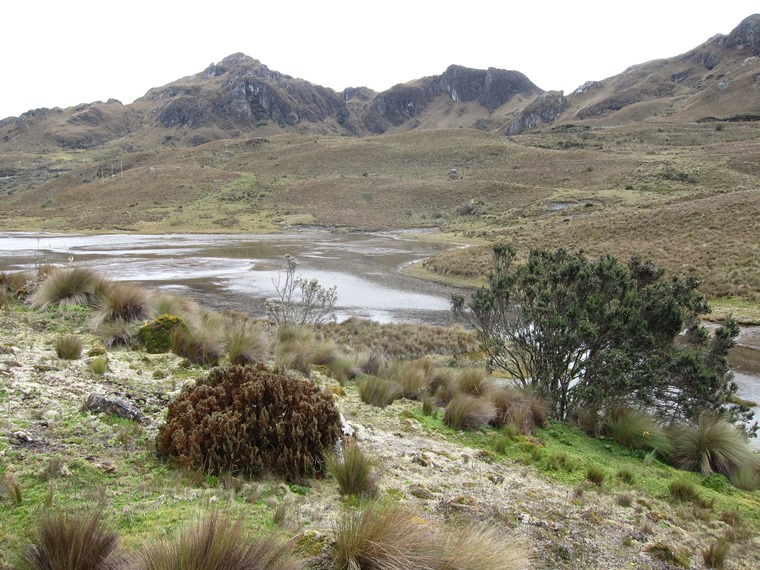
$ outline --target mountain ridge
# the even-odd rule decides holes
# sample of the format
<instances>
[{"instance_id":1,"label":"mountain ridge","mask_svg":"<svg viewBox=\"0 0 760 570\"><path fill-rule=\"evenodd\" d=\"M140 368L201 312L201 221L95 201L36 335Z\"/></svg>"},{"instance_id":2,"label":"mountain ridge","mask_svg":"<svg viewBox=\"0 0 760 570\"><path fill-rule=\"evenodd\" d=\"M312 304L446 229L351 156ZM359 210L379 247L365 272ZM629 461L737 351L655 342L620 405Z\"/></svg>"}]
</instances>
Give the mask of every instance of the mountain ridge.
<instances>
[{"instance_id":1,"label":"mountain ridge","mask_svg":"<svg viewBox=\"0 0 760 570\"><path fill-rule=\"evenodd\" d=\"M541 90L520 71L491 68L480 70L452 64L440 74L406 81L379 93L365 87L349 87L340 92L270 69L260 61L241 53L232 54L197 73L148 90L144 96L126 105L114 99L67 108L35 109L0 121L0 150L90 149L127 136L140 145L196 146L215 140L240 137L255 131L265 137L280 132L333 135L364 136L432 128L469 127L512 135L555 122L581 121L622 123L649 119L683 121L760 116L760 59L760 13L749 16L727 35L719 34L681 55L632 65L616 76L584 83L571 93Z\"/></svg>"}]
</instances>

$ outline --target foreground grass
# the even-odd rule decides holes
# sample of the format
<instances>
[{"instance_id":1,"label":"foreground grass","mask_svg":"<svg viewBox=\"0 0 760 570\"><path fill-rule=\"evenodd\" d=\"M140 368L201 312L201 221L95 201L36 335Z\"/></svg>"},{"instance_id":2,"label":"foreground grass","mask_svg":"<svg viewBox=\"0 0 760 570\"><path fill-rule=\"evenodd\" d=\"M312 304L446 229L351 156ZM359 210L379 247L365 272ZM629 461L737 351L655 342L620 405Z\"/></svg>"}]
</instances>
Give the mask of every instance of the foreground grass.
<instances>
[{"instance_id":1,"label":"foreground grass","mask_svg":"<svg viewBox=\"0 0 760 570\"><path fill-rule=\"evenodd\" d=\"M462 431L449 428L444 424L442 414L436 417L423 415L421 407L411 414L412 418L428 429L458 443L480 449L490 454L493 461L514 462L534 468L542 475L562 485L575 488L585 483L588 468L597 468L606 475L599 491L607 493L632 492L652 508L652 499L668 499L670 485L675 481L687 481L696 486L705 500L714 502L714 511L717 517L724 512L738 512L742 520L752 527L755 532L760 532L760 491L747 492L728 485L721 492L702 485L708 479L696 473L683 471L670 466L645 452L628 449L609 439L592 438L576 427L552 420L546 428L536 428L531 437L515 436L509 437L506 445L502 442L503 432L492 427L484 427L477 431Z\"/></svg>"}]
</instances>

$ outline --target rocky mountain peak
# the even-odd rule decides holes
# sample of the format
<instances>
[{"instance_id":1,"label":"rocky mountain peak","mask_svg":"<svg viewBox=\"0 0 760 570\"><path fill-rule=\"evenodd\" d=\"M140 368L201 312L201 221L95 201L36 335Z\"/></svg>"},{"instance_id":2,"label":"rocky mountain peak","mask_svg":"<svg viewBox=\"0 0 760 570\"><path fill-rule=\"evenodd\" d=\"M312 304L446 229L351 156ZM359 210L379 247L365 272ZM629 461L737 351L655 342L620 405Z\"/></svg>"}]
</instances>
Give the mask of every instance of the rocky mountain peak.
<instances>
[{"instance_id":1,"label":"rocky mountain peak","mask_svg":"<svg viewBox=\"0 0 760 570\"><path fill-rule=\"evenodd\" d=\"M753 55L760 55L760 14L754 14L744 19L726 38L726 46L732 48L745 48L751 51Z\"/></svg>"}]
</instances>

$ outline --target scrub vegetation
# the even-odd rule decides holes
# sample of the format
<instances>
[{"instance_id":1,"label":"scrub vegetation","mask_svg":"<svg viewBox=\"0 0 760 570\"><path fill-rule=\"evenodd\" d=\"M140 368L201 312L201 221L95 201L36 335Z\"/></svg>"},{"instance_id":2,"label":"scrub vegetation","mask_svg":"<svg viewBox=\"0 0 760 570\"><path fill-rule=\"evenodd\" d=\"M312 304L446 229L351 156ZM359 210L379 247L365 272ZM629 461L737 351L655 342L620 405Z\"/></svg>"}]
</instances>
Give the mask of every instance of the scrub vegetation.
<instances>
[{"instance_id":1,"label":"scrub vegetation","mask_svg":"<svg viewBox=\"0 0 760 570\"><path fill-rule=\"evenodd\" d=\"M709 567L742 567L740 561L760 564L760 462L727 412L669 415L609 391L589 404L588 393L559 408L558 394L493 367L493 352L480 330L369 323L358 320L295 327L238 313L214 313L189 300L80 274L71 268L4 278L5 305L0 313L0 405L4 409L0 439L0 533L8 538L0 547L0 567L58 568L53 559L78 554L92 568L571 568L588 567L593 556L622 567L637 559L654 567L678 567L693 552ZM79 360L58 359L56 340L69 334L81 343ZM708 355L729 350L730 333L705 344ZM93 393L113 398L107 410L86 405ZM116 342L111 325L117 320L122 328ZM713 355L716 371L726 363Z\"/></svg>"}]
</instances>

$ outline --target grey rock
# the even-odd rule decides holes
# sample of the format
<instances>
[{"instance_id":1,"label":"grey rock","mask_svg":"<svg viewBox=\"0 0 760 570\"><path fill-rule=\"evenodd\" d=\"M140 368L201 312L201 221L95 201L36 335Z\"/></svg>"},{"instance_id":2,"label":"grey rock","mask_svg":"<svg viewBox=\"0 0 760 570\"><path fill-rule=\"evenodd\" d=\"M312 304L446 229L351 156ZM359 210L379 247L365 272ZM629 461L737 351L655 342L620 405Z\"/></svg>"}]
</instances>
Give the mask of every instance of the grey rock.
<instances>
[{"instance_id":1,"label":"grey rock","mask_svg":"<svg viewBox=\"0 0 760 570\"><path fill-rule=\"evenodd\" d=\"M93 412L112 414L122 418L134 421L140 421L143 417L142 412L130 402L121 398L93 393L88 396L86 403L86 408Z\"/></svg>"}]
</instances>

